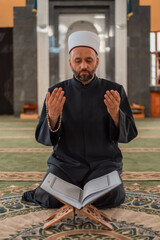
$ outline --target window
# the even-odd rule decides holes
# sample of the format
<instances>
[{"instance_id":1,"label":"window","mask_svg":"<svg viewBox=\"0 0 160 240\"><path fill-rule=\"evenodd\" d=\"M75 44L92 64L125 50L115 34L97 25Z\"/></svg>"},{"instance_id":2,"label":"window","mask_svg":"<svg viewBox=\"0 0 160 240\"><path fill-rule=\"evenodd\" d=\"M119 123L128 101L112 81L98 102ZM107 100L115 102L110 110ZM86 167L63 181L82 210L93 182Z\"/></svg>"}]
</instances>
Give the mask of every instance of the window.
<instances>
[{"instance_id":1,"label":"window","mask_svg":"<svg viewBox=\"0 0 160 240\"><path fill-rule=\"evenodd\" d=\"M160 84L160 32L151 32L150 35L150 44L151 60L151 85L155 85L153 86Z\"/></svg>"}]
</instances>

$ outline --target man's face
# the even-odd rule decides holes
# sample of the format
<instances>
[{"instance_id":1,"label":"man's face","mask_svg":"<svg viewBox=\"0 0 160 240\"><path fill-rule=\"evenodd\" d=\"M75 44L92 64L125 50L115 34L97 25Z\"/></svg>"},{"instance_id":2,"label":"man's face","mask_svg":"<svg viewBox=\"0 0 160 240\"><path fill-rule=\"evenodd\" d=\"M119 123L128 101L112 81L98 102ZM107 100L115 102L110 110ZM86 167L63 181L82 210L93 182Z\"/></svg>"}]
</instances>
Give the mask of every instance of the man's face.
<instances>
[{"instance_id":1,"label":"man's face","mask_svg":"<svg viewBox=\"0 0 160 240\"><path fill-rule=\"evenodd\" d=\"M75 78L84 84L88 84L94 77L94 75L99 63L99 59L96 54L94 50L88 47L77 47L73 49L70 54L69 64L74 74Z\"/></svg>"}]
</instances>

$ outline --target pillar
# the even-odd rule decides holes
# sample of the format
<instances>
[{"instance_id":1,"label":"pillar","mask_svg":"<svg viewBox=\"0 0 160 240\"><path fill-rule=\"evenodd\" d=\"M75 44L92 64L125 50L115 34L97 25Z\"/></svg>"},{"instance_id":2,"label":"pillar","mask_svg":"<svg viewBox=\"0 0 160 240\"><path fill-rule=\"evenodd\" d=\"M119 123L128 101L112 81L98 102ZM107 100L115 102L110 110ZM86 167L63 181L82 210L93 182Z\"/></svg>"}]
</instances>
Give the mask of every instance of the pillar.
<instances>
[{"instance_id":1,"label":"pillar","mask_svg":"<svg viewBox=\"0 0 160 240\"><path fill-rule=\"evenodd\" d=\"M127 92L127 0L116 0L115 3L115 81L123 86L126 92Z\"/></svg>"},{"instance_id":2,"label":"pillar","mask_svg":"<svg viewBox=\"0 0 160 240\"><path fill-rule=\"evenodd\" d=\"M48 0L38 0L37 3L38 7L37 24L37 64L38 62L37 71L37 83L38 103L38 113L40 114L43 104L49 85L49 46L48 35L49 15L49 11Z\"/></svg>"}]
</instances>

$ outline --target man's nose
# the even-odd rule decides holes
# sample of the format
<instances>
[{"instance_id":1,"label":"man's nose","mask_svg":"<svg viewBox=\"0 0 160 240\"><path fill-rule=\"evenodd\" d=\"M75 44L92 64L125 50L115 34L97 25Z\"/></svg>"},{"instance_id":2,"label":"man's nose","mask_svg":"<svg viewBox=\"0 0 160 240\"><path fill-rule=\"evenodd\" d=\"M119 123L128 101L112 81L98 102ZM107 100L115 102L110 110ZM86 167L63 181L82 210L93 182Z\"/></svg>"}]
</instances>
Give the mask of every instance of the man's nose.
<instances>
[{"instance_id":1,"label":"man's nose","mask_svg":"<svg viewBox=\"0 0 160 240\"><path fill-rule=\"evenodd\" d=\"M81 69L87 69L87 63L84 61L82 61L81 64Z\"/></svg>"}]
</instances>

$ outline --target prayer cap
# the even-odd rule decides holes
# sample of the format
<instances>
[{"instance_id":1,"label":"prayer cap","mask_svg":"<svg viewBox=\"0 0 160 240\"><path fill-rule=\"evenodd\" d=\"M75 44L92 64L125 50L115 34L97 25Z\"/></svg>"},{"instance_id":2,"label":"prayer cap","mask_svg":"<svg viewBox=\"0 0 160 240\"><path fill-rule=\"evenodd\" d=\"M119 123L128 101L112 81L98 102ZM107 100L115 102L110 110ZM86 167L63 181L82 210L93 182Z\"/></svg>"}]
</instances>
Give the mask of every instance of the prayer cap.
<instances>
[{"instance_id":1,"label":"prayer cap","mask_svg":"<svg viewBox=\"0 0 160 240\"><path fill-rule=\"evenodd\" d=\"M82 46L85 47L89 47L91 48L98 54L100 42L100 40L98 36L98 35L93 32L87 31L76 31L78 32L74 32L69 36L68 41L68 46L69 54L73 48Z\"/></svg>"}]
</instances>

